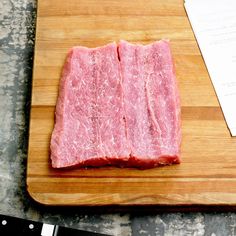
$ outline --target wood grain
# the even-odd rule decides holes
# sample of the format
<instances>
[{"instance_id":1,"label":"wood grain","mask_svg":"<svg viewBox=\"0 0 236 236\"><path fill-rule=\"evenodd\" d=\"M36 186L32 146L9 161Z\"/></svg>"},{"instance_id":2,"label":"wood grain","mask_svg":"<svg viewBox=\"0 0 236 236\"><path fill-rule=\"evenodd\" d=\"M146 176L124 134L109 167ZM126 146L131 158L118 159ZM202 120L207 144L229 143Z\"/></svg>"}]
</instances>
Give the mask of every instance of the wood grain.
<instances>
[{"instance_id":1,"label":"wood grain","mask_svg":"<svg viewBox=\"0 0 236 236\"><path fill-rule=\"evenodd\" d=\"M135 4L129 0L95 0L38 0L37 28L35 50L32 92L29 145L27 169L27 186L29 194L38 202L49 205L103 206L108 205L131 206L135 205L144 206L152 205L165 206L178 206L182 205L191 206L219 205L223 206L236 205L236 162L235 158L236 140L231 137L227 128L212 85L202 58L184 10L182 0L138 0ZM76 45L82 45L92 47L100 46L110 42L125 39L129 41L147 44L162 38L170 38L181 97L183 139L181 149L182 164L145 170L111 167L80 169L68 169L60 170L52 168L49 157L49 148L50 138L54 123L54 113L58 90L58 85L63 64L69 48Z\"/></svg>"}]
</instances>

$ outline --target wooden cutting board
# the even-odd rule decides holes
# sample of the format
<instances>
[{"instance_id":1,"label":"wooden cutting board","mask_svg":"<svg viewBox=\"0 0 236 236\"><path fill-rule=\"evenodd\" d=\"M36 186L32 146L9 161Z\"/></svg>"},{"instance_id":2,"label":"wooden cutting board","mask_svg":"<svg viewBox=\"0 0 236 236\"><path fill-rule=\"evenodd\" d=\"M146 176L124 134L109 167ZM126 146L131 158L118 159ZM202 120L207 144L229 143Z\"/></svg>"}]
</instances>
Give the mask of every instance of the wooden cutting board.
<instances>
[{"instance_id":1,"label":"wooden cutting board","mask_svg":"<svg viewBox=\"0 0 236 236\"><path fill-rule=\"evenodd\" d=\"M29 194L38 202L49 205L103 206L108 205L129 206L133 205L146 206L154 205L163 206L232 206L236 205L236 139L231 137L226 125L209 77L192 31L183 6L183 0L139 0L135 1L127 0L38 0L37 28L33 76L29 146L27 169L27 186ZM182 112L182 130L183 134L182 149L182 164L146 170L110 167L85 169L59 170L52 169L49 157L49 149L50 137L54 123L54 113L61 71L67 52L72 46L81 45L92 47L100 46L121 39L146 44L164 38L170 38L181 96Z\"/></svg>"}]
</instances>

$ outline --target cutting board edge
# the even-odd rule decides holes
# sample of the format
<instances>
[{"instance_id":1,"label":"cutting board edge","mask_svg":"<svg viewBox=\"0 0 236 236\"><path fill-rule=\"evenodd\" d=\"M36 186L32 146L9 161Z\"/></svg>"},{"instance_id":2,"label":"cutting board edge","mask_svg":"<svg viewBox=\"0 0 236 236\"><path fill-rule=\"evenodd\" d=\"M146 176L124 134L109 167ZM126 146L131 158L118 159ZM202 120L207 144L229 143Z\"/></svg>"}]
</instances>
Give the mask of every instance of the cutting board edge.
<instances>
[{"instance_id":1,"label":"cutting board edge","mask_svg":"<svg viewBox=\"0 0 236 236\"><path fill-rule=\"evenodd\" d=\"M216 210L217 208L220 210L225 210L229 209L231 210L236 209L236 201L230 201L226 203L227 199L225 199L225 195L223 196L221 201L215 202L210 203L205 201L205 197L204 196L196 202L189 201L183 200L183 202L174 202L171 204L168 202L165 203L161 202L137 202L135 203L131 202L113 201L105 203L100 203L96 202L92 203L85 203L85 201L79 202L76 203L77 198L70 201L65 202L65 197L62 198L59 196L57 201L53 201L49 199L47 199L48 195L44 193L43 194L31 192L29 188L26 189L30 197L37 203L41 205L48 206L57 206L61 207L65 206L74 207L88 207L95 208L112 207L115 209L119 209L126 208L130 210L136 207L141 207L137 210L145 210L143 208L147 208L146 210L156 210L160 209L174 211L176 210L181 211L187 211L195 209L198 210L203 209L212 209ZM93 195L95 194L88 194L84 195L83 194L83 198L87 196L94 198ZM101 200L105 197L99 197L99 193L97 197ZM236 199L236 193L233 194L234 199ZM113 194L107 194L106 197L108 197ZM232 200L232 194L229 200ZM156 198L160 197L156 194ZM67 195L65 194L57 194L60 195ZM175 197L173 193L173 200ZM66 194L70 196L72 194ZM76 195L79 196L79 194ZM63 203L62 201L63 198ZM136 210L138 209L133 209Z\"/></svg>"}]
</instances>

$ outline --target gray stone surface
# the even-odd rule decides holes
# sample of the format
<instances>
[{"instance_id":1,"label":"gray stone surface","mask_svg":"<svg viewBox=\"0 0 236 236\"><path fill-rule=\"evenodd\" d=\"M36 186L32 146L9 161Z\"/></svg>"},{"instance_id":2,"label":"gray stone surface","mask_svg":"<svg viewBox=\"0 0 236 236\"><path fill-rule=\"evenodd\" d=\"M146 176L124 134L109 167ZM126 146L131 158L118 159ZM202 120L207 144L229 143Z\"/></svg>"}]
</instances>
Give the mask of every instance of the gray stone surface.
<instances>
[{"instance_id":1,"label":"gray stone surface","mask_svg":"<svg viewBox=\"0 0 236 236\"><path fill-rule=\"evenodd\" d=\"M130 235L145 236L151 235L178 236L192 235L197 236L205 235L209 236L236 235L236 217L235 213L180 213L144 214L124 214L120 213L108 214L82 214L78 208L54 208L41 206L32 201L27 194L25 184L28 134L28 126L32 65L36 11L36 0L0 0L0 214L6 214L34 220L40 220L49 223L55 223L76 228L85 229L109 234L126 236Z\"/></svg>"}]
</instances>

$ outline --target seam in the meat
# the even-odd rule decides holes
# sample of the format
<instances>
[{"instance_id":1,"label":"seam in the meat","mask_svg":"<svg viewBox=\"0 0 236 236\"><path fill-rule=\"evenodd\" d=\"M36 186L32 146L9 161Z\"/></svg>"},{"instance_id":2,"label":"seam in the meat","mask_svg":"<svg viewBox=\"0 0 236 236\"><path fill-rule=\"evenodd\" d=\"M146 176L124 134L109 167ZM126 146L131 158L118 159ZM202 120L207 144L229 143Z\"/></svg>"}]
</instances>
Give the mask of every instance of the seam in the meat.
<instances>
[{"instance_id":1,"label":"seam in the meat","mask_svg":"<svg viewBox=\"0 0 236 236\"><path fill-rule=\"evenodd\" d=\"M121 72L121 67L122 67L120 54L120 50L121 50L119 45L117 45L117 54L119 62L119 70L120 80L120 84L122 91L122 106L124 114L123 117L124 124L125 130L125 134L129 149L129 158L132 157L132 150L131 146L132 147L130 142L128 138L127 120L126 116L126 112L124 100L124 96L123 79L124 79Z\"/></svg>"}]
</instances>

